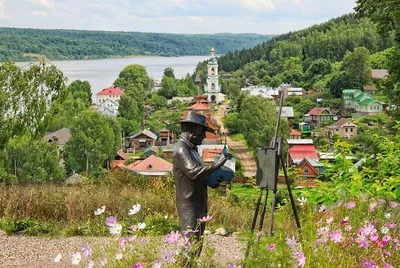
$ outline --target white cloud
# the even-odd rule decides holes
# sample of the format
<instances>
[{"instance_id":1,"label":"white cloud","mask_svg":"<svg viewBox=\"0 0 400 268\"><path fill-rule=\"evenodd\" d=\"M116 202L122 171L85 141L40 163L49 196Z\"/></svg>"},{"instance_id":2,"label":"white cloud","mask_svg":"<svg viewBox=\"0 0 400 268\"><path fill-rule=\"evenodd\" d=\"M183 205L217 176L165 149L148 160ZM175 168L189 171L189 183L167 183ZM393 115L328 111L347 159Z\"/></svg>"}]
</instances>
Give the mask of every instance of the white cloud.
<instances>
[{"instance_id":1,"label":"white cloud","mask_svg":"<svg viewBox=\"0 0 400 268\"><path fill-rule=\"evenodd\" d=\"M0 20L9 20L9 16L6 14L5 9L4 1L2 0L0 0Z\"/></svg>"},{"instance_id":2,"label":"white cloud","mask_svg":"<svg viewBox=\"0 0 400 268\"><path fill-rule=\"evenodd\" d=\"M196 16L190 16L189 19L190 21L196 23L200 23L205 21L205 18L204 17Z\"/></svg>"},{"instance_id":3,"label":"white cloud","mask_svg":"<svg viewBox=\"0 0 400 268\"><path fill-rule=\"evenodd\" d=\"M26 1L32 4L44 7L52 7L54 5L54 1L48 0L28 0Z\"/></svg>"},{"instance_id":4,"label":"white cloud","mask_svg":"<svg viewBox=\"0 0 400 268\"><path fill-rule=\"evenodd\" d=\"M48 12L44 10L40 10L42 11L30 11L29 13L35 16L41 16L43 17L48 15Z\"/></svg>"},{"instance_id":5,"label":"white cloud","mask_svg":"<svg viewBox=\"0 0 400 268\"><path fill-rule=\"evenodd\" d=\"M259 11L271 10L275 9L275 5L272 0L241 0L242 4L242 6L248 9Z\"/></svg>"},{"instance_id":6,"label":"white cloud","mask_svg":"<svg viewBox=\"0 0 400 268\"><path fill-rule=\"evenodd\" d=\"M167 1L173 5L183 8L185 6L186 2L185 0L169 0Z\"/></svg>"}]
</instances>

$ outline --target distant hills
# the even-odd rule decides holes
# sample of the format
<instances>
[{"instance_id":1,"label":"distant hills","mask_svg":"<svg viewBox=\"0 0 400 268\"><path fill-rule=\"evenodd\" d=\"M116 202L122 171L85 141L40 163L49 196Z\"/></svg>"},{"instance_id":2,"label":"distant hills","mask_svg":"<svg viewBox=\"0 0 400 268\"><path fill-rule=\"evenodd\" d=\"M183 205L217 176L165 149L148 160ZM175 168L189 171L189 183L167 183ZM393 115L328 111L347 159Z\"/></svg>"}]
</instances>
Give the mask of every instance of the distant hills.
<instances>
[{"instance_id":1,"label":"distant hills","mask_svg":"<svg viewBox=\"0 0 400 268\"><path fill-rule=\"evenodd\" d=\"M210 51L210 46L214 46L218 54L224 54L230 51L253 47L262 42L271 39L272 35L244 34L230 34L226 33L218 34L195 34L191 35L181 34L155 33L129 32L91 31L81 30L56 30L34 29L6 28L0 28L0 61L11 59L15 61L28 61L38 59L62 60L71 59L98 58L123 57L134 55L184 56L185 55L208 55Z\"/></svg>"},{"instance_id":2,"label":"distant hills","mask_svg":"<svg viewBox=\"0 0 400 268\"><path fill-rule=\"evenodd\" d=\"M353 14L347 14L324 23L312 26L306 29L276 36L269 40L252 48L232 51L219 58L220 69L227 72L235 71L242 68L247 64L256 61L264 60L274 65L270 75L274 75L282 70L282 65L285 60L291 57L299 57L302 61L305 68L309 67L312 61L319 59L325 59L331 62L341 61L344 57L347 51L353 52L356 47L365 47L372 53L382 51L393 46L393 37L383 38L379 36L376 25L367 18L358 18Z\"/></svg>"}]
</instances>

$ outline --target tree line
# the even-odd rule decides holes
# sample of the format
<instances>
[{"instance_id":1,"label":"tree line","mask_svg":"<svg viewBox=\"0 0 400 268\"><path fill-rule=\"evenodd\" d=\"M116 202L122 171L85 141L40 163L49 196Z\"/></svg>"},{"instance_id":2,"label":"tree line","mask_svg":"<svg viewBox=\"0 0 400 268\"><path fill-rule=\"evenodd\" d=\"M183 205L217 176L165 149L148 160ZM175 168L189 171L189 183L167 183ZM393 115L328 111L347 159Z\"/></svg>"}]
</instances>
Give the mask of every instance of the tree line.
<instances>
[{"instance_id":1,"label":"tree line","mask_svg":"<svg viewBox=\"0 0 400 268\"><path fill-rule=\"evenodd\" d=\"M156 33L128 32L88 31L82 30L56 30L34 29L6 28L0 28L0 61L5 61L9 59L16 61L28 61L38 59L62 60L71 59L98 58L105 58L118 56L143 55L175 56L194 55L207 55L212 44L214 45L218 53L223 54L236 49L249 48L268 39L272 36L253 34L194 34L190 35L180 34Z\"/></svg>"}]
</instances>

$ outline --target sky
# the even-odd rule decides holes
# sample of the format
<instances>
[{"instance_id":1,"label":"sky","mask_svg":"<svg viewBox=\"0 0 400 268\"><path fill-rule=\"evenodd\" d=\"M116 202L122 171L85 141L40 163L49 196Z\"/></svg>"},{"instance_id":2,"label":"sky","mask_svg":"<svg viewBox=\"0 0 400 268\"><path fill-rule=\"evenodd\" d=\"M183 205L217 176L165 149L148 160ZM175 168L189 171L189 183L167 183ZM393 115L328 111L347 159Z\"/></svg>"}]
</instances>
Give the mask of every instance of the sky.
<instances>
[{"instance_id":1,"label":"sky","mask_svg":"<svg viewBox=\"0 0 400 268\"><path fill-rule=\"evenodd\" d=\"M57 29L76 29L118 31L161 32L178 33L243 33L280 34L305 28L310 26L353 11L355 0L107 0L0 0L0 27L7 27Z\"/></svg>"}]
</instances>

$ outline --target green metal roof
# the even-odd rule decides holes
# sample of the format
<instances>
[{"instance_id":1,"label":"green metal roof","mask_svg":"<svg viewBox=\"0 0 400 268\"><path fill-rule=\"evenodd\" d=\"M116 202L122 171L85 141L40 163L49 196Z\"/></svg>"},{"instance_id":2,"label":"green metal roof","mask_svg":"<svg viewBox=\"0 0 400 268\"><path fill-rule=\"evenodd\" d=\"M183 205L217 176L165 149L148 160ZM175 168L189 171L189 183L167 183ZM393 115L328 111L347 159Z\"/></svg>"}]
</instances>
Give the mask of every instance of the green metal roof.
<instances>
[{"instance_id":1,"label":"green metal roof","mask_svg":"<svg viewBox=\"0 0 400 268\"><path fill-rule=\"evenodd\" d=\"M358 90L355 89L346 89L341 92L344 94L352 94L356 91Z\"/></svg>"},{"instance_id":2,"label":"green metal roof","mask_svg":"<svg viewBox=\"0 0 400 268\"><path fill-rule=\"evenodd\" d=\"M375 99L367 98L360 102L361 105L368 105L373 103L377 101Z\"/></svg>"}]
</instances>

